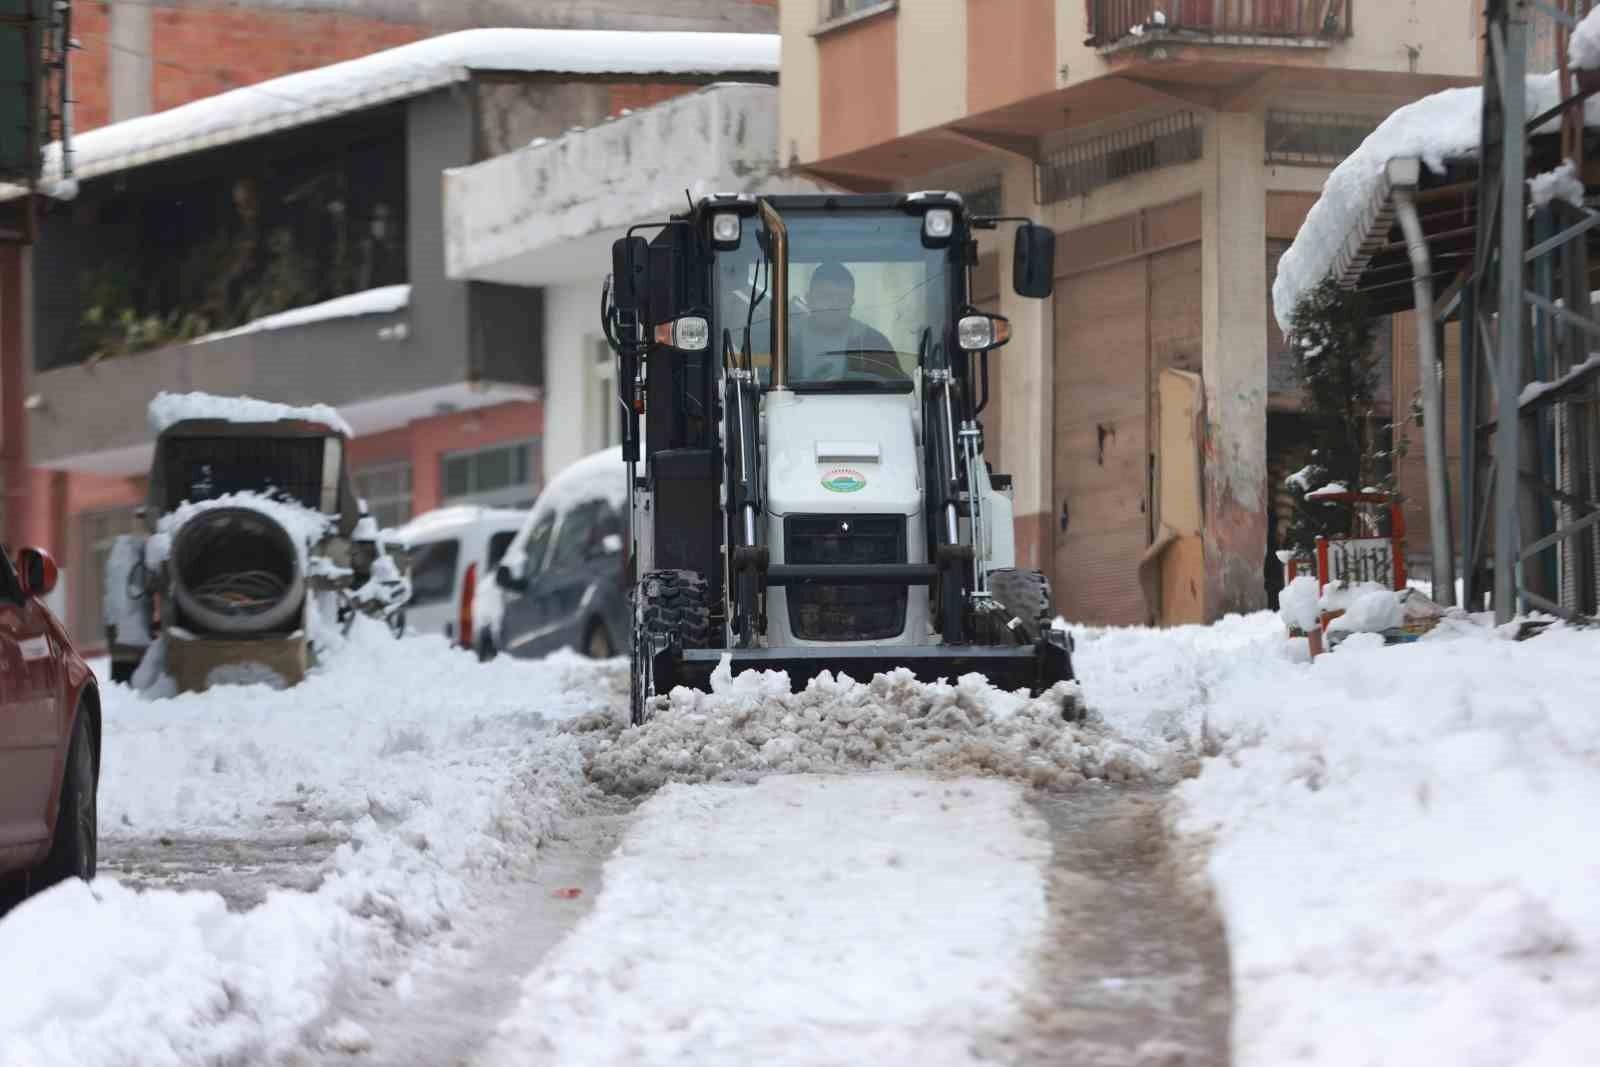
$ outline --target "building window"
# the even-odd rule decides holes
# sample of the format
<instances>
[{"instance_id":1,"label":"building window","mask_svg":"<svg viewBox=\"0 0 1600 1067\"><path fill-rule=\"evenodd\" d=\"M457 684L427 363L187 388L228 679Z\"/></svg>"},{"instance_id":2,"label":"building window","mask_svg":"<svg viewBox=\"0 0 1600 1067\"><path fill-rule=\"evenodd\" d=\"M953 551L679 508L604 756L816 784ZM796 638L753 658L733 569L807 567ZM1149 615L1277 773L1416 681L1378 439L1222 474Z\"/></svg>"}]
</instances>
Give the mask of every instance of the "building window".
<instances>
[{"instance_id":1,"label":"building window","mask_svg":"<svg viewBox=\"0 0 1600 1067\"><path fill-rule=\"evenodd\" d=\"M134 506L82 514L77 518L79 554L78 576L69 583L73 587L71 628L74 641L81 647L100 647L105 639L103 610L105 591L104 581L106 564L116 537L128 534L142 535L146 532Z\"/></svg>"},{"instance_id":2,"label":"building window","mask_svg":"<svg viewBox=\"0 0 1600 1067\"><path fill-rule=\"evenodd\" d=\"M356 473L353 477L357 494L365 501L366 507L381 529L398 528L412 517L412 469L409 461L370 467Z\"/></svg>"},{"instance_id":3,"label":"building window","mask_svg":"<svg viewBox=\"0 0 1600 1067\"><path fill-rule=\"evenodd\" d=\"M539 487L538 471L540 456L539 441L524 441L475 451L449 454L442 459L443 499L450 504L474 504L486 506L529 507L537 496Z\"/></svg>"},{"instance_id":4,"label":"building window","mask_svg":"<svg viewBox=\"0 0 1600 1067\"><path fill-rule=\"evenodd\" d=\"M622 424L620 406L616 383L616 360L606 342L596 338L593 343L593 358L588 386L590 393L590 428L585 433L586 445L591 452L621 443Z\"/></svg>"},{"instance_id":5,"label":"building window","mask_svg":"<svg viewBox=\"0 0 1600 1067\"><path fill-rule=\"evenodd\" d=\"M897 0L819 0L819 12L817 32L822 32L878 14L893 11L897 8Z\"/></svg>"},{"instance_id":6,"label":"building window","mask_svg":"<svg viewBox=\"0 0 1600 1067\"><path fill-rule=\"evenodd\" d=\"M1329 167L1336 166L1355 150L1377 127L1379 119L1358 115L1301 112L1269 111L1266 118L1266 162L1270 165L1283 165Z\"/></svg>"},{"instance_id":7,"label":"building window","mask_svg":"<svg viewBox=\"0 0 1600 1067\"><path fill-rule=\"evenodd\" d=\"M1111 133L1081 141L1050 152L1036 169L1036 199L1041 205L1084 195L1124 178L1199 159L1202 154L1203 128L1199 119L1193 112L1180 112Z\"/></svg>"}]
</instances>

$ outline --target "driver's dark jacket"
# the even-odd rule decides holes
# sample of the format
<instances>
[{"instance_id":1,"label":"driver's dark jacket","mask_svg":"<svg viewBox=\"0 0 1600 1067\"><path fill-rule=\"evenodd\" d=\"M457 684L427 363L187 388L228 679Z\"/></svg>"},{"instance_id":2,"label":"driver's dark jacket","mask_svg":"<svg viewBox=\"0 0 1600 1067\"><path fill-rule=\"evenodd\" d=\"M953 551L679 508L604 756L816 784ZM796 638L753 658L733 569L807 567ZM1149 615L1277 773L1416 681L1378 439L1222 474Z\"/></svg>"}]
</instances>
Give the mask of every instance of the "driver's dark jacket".
<instances>
[{"instance_id":1,"label":"driver's dark jacket","mask_svg":"<svg viewBox=\"0 0 1600 1067\"><path fill-rule=\"evenodd\" d=\"M886 336L870 326L852 319L846 337L846 373L883 374L886 368L884 359L893 362L896 349ZM819 352L808 351L808 344L819 345L823 343L820 338L806 330L794 330L791 337L792 351L790 357L791 377L798 380L820 380L810 367L812 359L827 359L831 353L842 351L831 342Z\"/></svg>"}]
</instances>

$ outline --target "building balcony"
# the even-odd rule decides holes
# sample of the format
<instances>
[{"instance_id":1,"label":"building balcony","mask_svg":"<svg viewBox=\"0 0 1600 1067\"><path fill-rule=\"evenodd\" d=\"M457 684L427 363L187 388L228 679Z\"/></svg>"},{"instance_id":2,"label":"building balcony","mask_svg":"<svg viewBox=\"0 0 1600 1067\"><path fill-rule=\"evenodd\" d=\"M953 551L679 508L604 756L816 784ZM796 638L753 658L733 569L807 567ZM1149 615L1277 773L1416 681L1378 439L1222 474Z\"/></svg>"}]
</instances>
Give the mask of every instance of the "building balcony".
<instances>
[{"instance_id":1,"label":"building balcony","mask_svg":"<svg viewBox=\"0 0 1600 1067\"><path fill-rule=\"evenodd\" d=\"M1351 0L1089 0L1091 27L1087 43L1105 54L1166 43L1301 47L1324 47L1352 35Z\"/></svg>"}]
</instances>

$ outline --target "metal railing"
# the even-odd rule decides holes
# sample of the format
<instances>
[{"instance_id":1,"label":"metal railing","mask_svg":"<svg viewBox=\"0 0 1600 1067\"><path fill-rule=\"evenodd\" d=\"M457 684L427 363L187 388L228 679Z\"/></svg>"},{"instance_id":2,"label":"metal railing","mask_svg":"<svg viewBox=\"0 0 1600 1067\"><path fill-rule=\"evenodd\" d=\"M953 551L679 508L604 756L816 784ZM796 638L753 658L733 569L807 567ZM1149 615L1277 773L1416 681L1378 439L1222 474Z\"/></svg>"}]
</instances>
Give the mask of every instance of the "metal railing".
<instances>
[{"instance_id":1,"label":"metal railing","mask_svg":"<svg viewBox=\"0 0 1600 1067\"><path fill-rule=\"evenodd\" d=\"M1220 36L1307 38L1342 38L1351 35L1351 0L1090 0L1092 44L1107 46L1130 36L1158 36L1164 34L1204 34Z\"/></svg>"},{"instance_id":2,"label":"metal railing","mask_svg":"<svg viewBox=\"0 0 1600 1067\"><path fill-rule=\"evenodd\" d=\"M1195 112L1180 112L1069 145L1047 154L1036 169L1036 201L1042 205L1086 194L1096 189L1133 175L1199 159L1203 150L1203 127Z\"/></svg>"}]
</instances>

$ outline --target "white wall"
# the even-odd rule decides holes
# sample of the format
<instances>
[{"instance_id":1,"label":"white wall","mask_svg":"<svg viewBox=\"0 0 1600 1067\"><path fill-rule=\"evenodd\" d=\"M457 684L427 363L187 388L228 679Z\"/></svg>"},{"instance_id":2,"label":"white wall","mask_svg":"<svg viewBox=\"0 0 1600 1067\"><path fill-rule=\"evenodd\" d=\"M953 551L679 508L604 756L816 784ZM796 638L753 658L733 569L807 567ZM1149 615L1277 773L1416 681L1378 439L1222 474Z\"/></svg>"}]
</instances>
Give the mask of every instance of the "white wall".
<instances>
[{"instance_id":1,"label":"white wall","mask_svg":"<svg viewBox=\"0 0 1600 1067\"><path fill-rule=\"evenodd\" d=\"M602 446L603 428L597 424L593 367L597 348L602 342L599 319L599 297L602 277L544 288L544 353L546 374L543 452L543 473L546 481L572 462Z\"/></svg>"}]
</instances>

